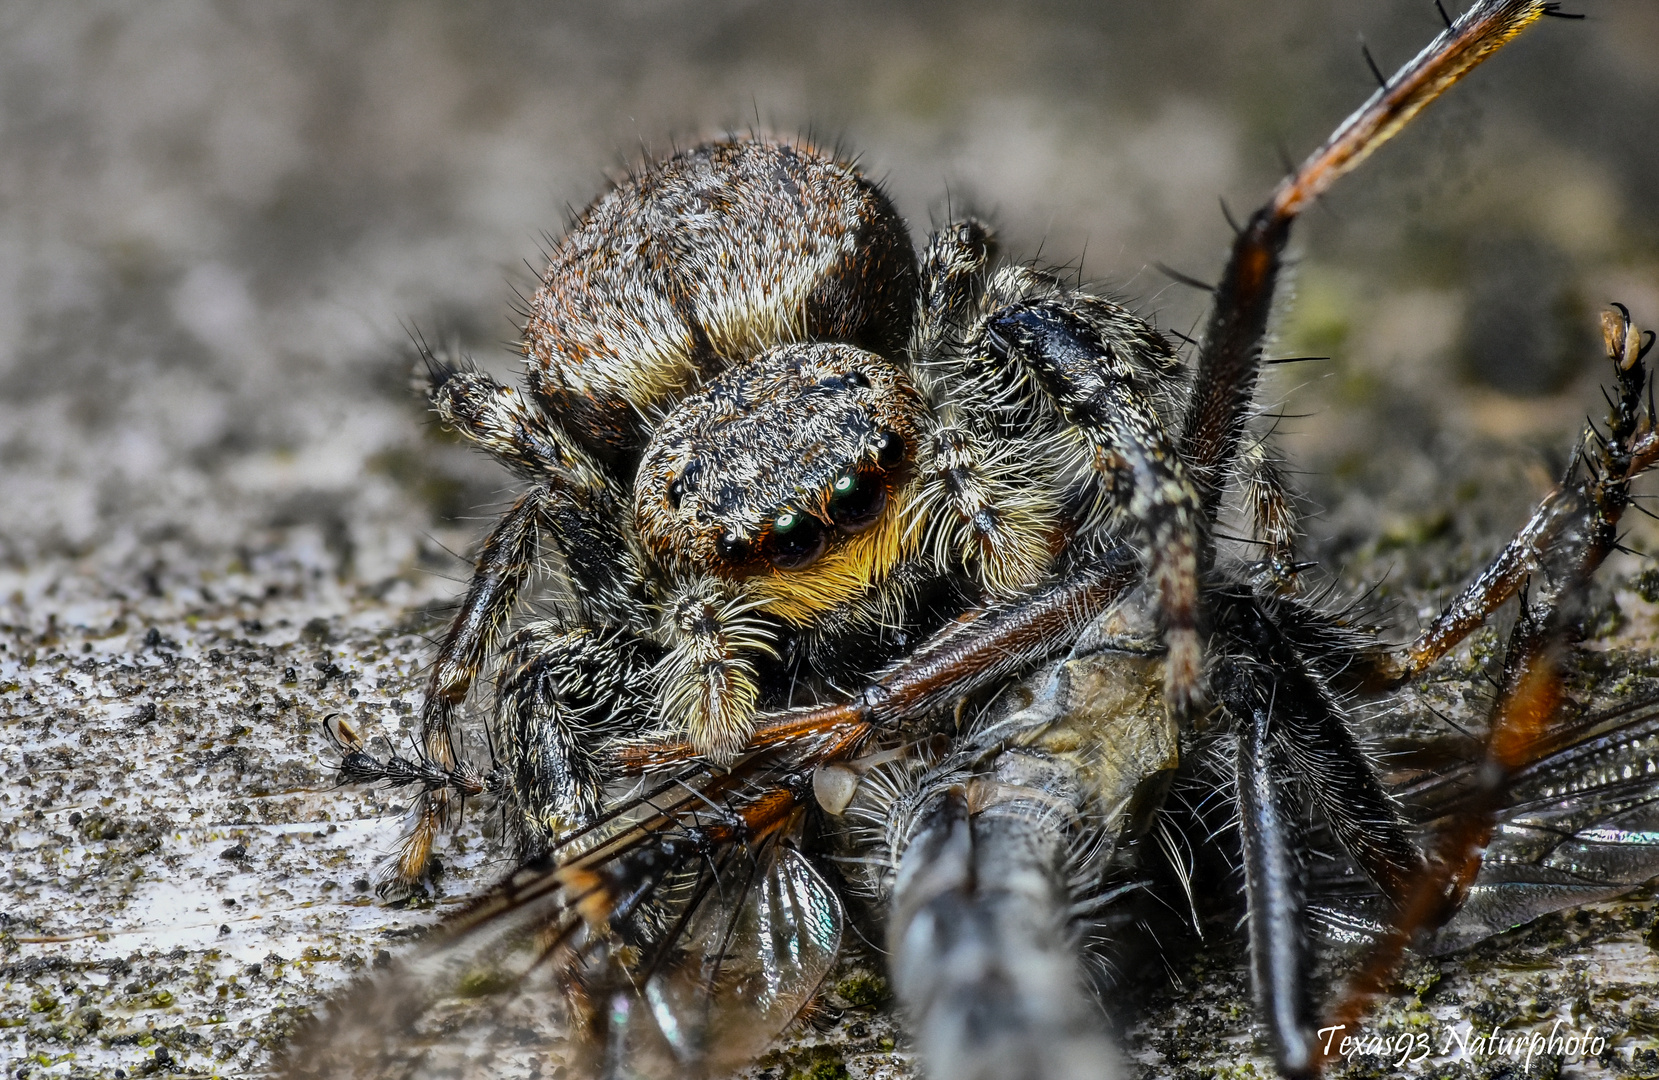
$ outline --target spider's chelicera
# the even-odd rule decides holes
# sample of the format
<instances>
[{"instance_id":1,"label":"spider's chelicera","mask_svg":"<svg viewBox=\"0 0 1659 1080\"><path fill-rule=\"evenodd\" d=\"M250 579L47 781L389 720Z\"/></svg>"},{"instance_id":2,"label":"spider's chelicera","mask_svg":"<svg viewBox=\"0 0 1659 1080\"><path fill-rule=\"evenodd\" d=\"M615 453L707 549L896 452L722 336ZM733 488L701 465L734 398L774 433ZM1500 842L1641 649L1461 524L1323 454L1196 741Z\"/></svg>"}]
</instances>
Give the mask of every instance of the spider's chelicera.
<instances>
[{"instance_id":1,"label":"spider's chelicera","mask_svg":"<svg viewBox=\"0 0 1659 1080\"><path fill-rule=\"evenodd\" d=\"M1606 329L1620 387L1606 428L1516 538L1415 644L1395 653L1300 592L1292 506L1264 437L1249 431L1265 329L1290 225L1307 204L1479 61L1549 10L1534 0L1481 0L1381 89L1241 227L1192 368L1151 324L1123 306L999 255L990 228L972 217L944 223L917 253L891 202L851 164L806 143L751 136L706 144L641 168L582 213L559 244L526 312L523 389L434 361L430 394L439 417L521 474L527 489L490 533L430 676L418 758L375 759L343 725L344 776L422 788L387 886L418 888L445 815L461 797L491 792L507 805L524 865L317 1046L384 1045L396 998L418 998L445 964L459 983L487 959L515 986L553 970L571 1059L601 1075L718 1071L759 1052L808 1002L836 956L845 909L811 859L836 832L885 921L894 983L926 1067L939 1078L1112 1076L1118 1065L1100 1024L1085 942L1179 764L1234 797L1255 985L1280 1070L1308 1076L1319 1068L1309 977L1308 806L1372 893L1375 918L1346 909L1377 945L1373 982L1414 932L1442 927L1463 905L1514 776L1545 759L1539 741L1560 706L1560 664L1586 580L1613 545L1630 480L1659 458L1639 332L1615 316ZM1488 750L1458 830L1423 846L1350 730L1344 701L1397 687L1442 656L1531 581L1511 638ZM467 763L454 742L460 710L481 670L496 669L490 764ZM561 618L515 624L513 615L549 554ZM1233 504L1252 533L1249 559L1217 558L1215 525ZM863 826L826 830L823 810Z\"/></svg>"}]
</instances>

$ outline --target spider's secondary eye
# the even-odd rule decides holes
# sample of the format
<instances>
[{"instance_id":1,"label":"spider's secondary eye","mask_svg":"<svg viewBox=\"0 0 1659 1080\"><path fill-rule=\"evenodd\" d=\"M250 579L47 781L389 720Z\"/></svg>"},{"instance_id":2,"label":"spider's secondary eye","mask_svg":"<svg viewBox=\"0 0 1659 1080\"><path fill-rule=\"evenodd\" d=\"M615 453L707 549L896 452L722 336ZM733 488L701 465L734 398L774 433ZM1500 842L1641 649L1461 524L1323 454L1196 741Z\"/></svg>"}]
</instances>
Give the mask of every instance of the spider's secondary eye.
<instances>
[{"instance_id":1,"label":"spider's secondary eye","mask_svg":"<svg viewBox=\"0 0 1659 1080\"><path fill-rule=\"evenodd\" d=\"M884 431L878 437L875 444L879 465L884 469L891 470L901 464L906 459L907 449L903 436L891 431Z\"/></svg>"},{"instance_id":2,"label":"spider's secondary eye","mask_svg":"<svg viewBox=\"0 0 1659 1080\"><path fill-rule=\"evenodd\" d=\"M868 378L863 372L855 371L851 371L842 377L847 386L863 388L867 389L871 385Z\"/></svg>"},{"instance_id":3,"label":"spider's secondary eye","mask_svg":"<svg viewBox=\"0 0 1659 1080\"><path fill-rule=\"evenodd\" d=\"M867 530L879 519L887 499L886 487L880 476L869 472L863 473L849 472L837 477L833 483L829 503L829 510L832 521L843 533L854 534Z\"/></svg>"},{"instance_id":4,"label":"spider's secondary eye","mask_svg":"<svg viewBox=\"0 0 1659 1080\"><path fill-rule=\"evenodd\" d=\"M683 478L676 478L669 486L667 495L670 506L677 511L680 507L684 493L684 485Z\"/></svg>"},{"instance_id":5,"label":"spider's secondary eye","mask_svg":"<svg viewBox=\"0 0 1659 1080\"><path fill-rule=\"evenodd\" d=\"M774 567L787 570L804 568L818 559L827 545L828 536L823 524L815 518L792 508L784 508L774 519L765 544L766 555Z\"/></svg>"},{"instance_id":6,"label":"spider's secondary eye","mask_svg":"<svg viewBox=\"0 0 1659 1080\"><path fill-rule=\"evenodd\" d=\"M740 535L731 531L726 531L716 541L716 549L719 555L729 563L738 564L748 561L750 555L749 543Z\"/></svg>"}]
</instances>

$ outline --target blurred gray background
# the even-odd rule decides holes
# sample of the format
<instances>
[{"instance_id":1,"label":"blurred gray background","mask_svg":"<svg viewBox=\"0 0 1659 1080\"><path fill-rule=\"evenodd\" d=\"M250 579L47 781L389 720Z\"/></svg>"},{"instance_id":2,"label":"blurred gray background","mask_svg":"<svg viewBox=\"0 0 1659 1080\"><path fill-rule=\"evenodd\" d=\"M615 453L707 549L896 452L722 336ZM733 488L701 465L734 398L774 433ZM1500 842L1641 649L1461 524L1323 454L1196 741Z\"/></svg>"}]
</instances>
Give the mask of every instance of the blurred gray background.
<instances>
[{"instance_id":1,"label":"blurred gray background","mask_svg":"<svg viewBox=\"0 0 1659 1080\"><path fill-rule=\"evenodd\" d=\"M488 3L65 3L7 0L0 9L0 559L13 573L44 558L128 573L292 548L320 566L374 585L467 543L480 526L458 520L504 498L505 474L440 438L409 388L411 328L507 373L511 286L527 289L544 240L630 161L732 126L808 132L856 150L921 234L950 204L991 214L1014 252L1071 264L1179 330L1191 330L1204 299L1152 269L1154 261L1213 278L1228 238L1218 198L1242 216L1265 196L1285 154L1299 158L1373 88L1358 41L1392 71L1440 26L1427 0L1109 3ZM1268 393L1313 416L1283 425L1324 516L1310 528L1337 553L1369 525L1340 511L1383 444L1425 455L1441 435L1558 441L1586 406L1584 376L1599 377L1591 329L1596 304L1620 298L1650 324L1659 320L1659 5L1647 0L1582 0L1585 22L1547 21L1434 109L1299 225L1301 262L1279 352L1333 355L1331 363L1284 368ZM1399 486L1413 468L1392 462L1378 483Z\"/></svg>"}]
</instances>

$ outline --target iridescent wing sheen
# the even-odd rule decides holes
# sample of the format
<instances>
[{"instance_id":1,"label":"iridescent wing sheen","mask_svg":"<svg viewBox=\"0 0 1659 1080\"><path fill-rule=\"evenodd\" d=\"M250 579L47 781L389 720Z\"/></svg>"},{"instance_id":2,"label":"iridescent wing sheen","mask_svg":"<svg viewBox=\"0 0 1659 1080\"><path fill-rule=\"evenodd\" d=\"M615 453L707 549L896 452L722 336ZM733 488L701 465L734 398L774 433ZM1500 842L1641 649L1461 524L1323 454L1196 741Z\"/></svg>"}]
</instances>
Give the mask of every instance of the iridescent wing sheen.
<instances>
[{"instance_id":1,"label":"iridescent wing sheen","mask_svg":"<svg viewBox=\"0 0 1659 1080\"><path fill-rule=\"evenodd\" d=\"M1617 897L1659 876L1659 698L1642 698L1584 717L1554 732L1539 749L1535 760L1515 775L1477 878L1461 911L1422 948L1431 954L1450 953L1558 910ZM1328 938L1362 943L1375 938L1388 914L1383 901L1349 866L1324 872L1314 884L1316 922ZM1396 793L1430 830L1464 810L1475 765L1460 762L1403 787Z\"/></svg>"},{"instance_id":2,"label":"iridescent wing sheen","mask_svg":"<svg viewBox=\"0 0 1659 1080\"><path fill-rule=\"evenodd\" d=\"M762 1053L811 1001L839 954L844 914L838 895L804 856L790 847L778 847L767 865L755 864L731 876L743 879L734 895L723 897L711 889L692 915L676 948L677 960L646 979L641 992L657 1030L681 1065L718 1073L751 1061Z\"/></svg>"}]
</instances>

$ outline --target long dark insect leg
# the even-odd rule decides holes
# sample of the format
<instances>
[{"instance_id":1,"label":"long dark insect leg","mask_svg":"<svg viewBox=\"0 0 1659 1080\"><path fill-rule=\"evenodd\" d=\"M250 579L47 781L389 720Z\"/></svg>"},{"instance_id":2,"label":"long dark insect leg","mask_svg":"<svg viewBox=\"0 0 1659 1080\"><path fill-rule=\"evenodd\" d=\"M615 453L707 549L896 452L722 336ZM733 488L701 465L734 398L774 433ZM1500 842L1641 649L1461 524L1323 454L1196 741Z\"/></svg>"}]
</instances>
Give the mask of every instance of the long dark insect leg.
<instances>
[{"instance_id":1,"label":"long dark insect leg","mask_svg":"<svg viewBox=\"0 0 1659 1080\"><path fill-rule=\"evenodd\" d=\"M1285 1077L1308 1077L1314 1069L1314 1014L1308 979L1312 960L1306 924L1304 845L1301 805L1276 738L1274 687L1269 686L1235 687L1219 692L1238 719L1237 786L1248 912L1252 981L1260 1012L1268 1028L1277 1067Z\"/></svg>"},{"instance_id":2,"label":"long dark insect leg","mask_svg":"<svg viewBox=\"0 0 1659 1080\"><path fill-rule=\"evenodd\" d=\"M1201 692L1202 670L1198 576L1199 535L1202 530L1199 499L1157 407L1156 397L1175 360L1166 342L1146 324L1114 304L1074 295L1010 305L990 315L985 324L989 350L1024 366L1069 422L1086 432L1094 449L1097 467L1110 475L1127 477L1129 515L1146 533L1147 556L1169 652L1166 668L1166 697L1179 714L1188 711Z\"/></svg>"},{"instance_id":3,"label":"long dark insect leg","mask_svg":"<svg viewBox=\"0 0 1659 1080\"><path fill-rule=\"evenodd\" d=\"M1205 520L1213 523L1236 462L1237 449L1250 413L1261 364L1263 339L1272 309L1282 257L1292 224L1301 211L1485 58L1546 13L1543 0L1481 0L1390 79L1291 175L1282 181L1267 204L1255 212L1239 232L1221 280L1200 352L1196 379L1185 420L1180 449L1201 497ZM1205 564L1213 556L1207 549L1200 557Z\"/></svg>"}]
</instances>

